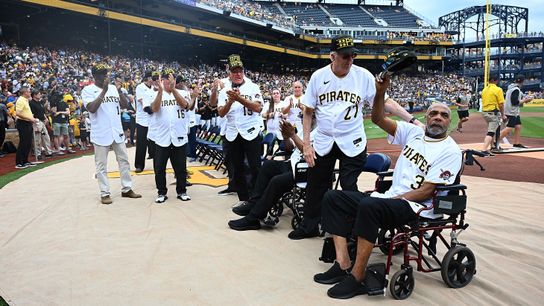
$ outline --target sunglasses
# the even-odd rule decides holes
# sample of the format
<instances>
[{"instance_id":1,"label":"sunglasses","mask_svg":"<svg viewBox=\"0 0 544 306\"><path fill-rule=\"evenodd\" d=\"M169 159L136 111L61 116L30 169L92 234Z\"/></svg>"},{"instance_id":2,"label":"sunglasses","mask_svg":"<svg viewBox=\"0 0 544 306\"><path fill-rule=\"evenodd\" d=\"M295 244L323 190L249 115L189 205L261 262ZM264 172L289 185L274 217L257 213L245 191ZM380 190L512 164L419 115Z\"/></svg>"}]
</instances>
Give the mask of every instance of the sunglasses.
<instances>
[{"instance_id":1,"label":"sunglasses","mask_svg":"<svg viewBox=\"0 0 544 306\"><path fill-rule=\"evenodd\" d=\"M347 60L351 58L353 59L357 57L357 53L353 53L351 54L347 54L339 55L343 60Z\"/></svg>"}]
</instances>

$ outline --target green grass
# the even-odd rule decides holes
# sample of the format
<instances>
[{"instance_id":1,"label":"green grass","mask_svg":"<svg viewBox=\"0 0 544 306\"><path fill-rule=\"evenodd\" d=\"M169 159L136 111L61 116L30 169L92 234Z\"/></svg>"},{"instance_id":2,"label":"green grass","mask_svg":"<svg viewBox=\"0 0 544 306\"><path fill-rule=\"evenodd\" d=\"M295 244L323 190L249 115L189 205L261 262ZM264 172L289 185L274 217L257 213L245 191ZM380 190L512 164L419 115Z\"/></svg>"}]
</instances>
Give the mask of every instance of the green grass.
<instances>
[{"instance_id":1,"label":"green grass","mask_svg":"<svg viewBox=\"0 0 544 306\"><path fill-rule=\"evenodd\" d=\"M0 295L0 306L9 306L9 305Z\"/></svg>"},{"instance_id":2,"label":"green grass","mask_svg":"<svg viewBox=\"0 0 544 306\"><path fill-rule=\"evenodd\" d=\"M544 138L544 117L524 117L522 114L521 118L522 122L522 137ZM371 122L370 118L365 118L364 122L366 134L368 139L375 139L384 138L387 136L385 132ZM544 107L528 107L520 109L525 113L536 112L544 112ZM450 131L456 128L458 121L458 117L456 111L452 110L452 121L449 130ZM414 116L424 123L424 113L415 113ZM470 110L470 113L477 113L477 110ZM398 117L393 116L392 119L398 120Z\"/></svg>"},{"instance_id":3,"label":"green grass","mask_svg":"<svg viewBox=\"0 0 544 306\"><path fill-rule=\"evenodd\" d=\"M544 107L522 107L520 110L521 112L526 113L533 113L538 112L536 113L544 112Z\"/></svg>"},{"instance_id":4,"label":"green grass","mask_svg":"<svg viewBox=\"0 0 544 306\"><path fill-rule=\"evenodd\" d=\"M22 169L0 176L0 190L6 185L11 182L18 179L23 176L27 174L47 167L58 163L88 155L92 155L94 153L89 153L81 155L67 158L65 158L45 163L39 164L33 167L25 168L27 169ZM0 306L2 306L1 302Z\"/></svg>"}]
</instances>

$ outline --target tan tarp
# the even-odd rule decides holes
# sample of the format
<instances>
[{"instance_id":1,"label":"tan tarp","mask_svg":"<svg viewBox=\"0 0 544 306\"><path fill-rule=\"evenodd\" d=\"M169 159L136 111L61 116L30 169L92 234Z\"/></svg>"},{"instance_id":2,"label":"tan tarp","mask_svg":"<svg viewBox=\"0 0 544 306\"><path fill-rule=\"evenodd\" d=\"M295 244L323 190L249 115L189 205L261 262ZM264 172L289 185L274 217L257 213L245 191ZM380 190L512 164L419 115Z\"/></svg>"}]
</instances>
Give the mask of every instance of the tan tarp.
<instances>
[{"instance_id":1,"label":"tan tarp","mask_svg":"<svg viewBox=\"0 0 544 306\"><path fill-rule=\"evenodd\" d=\"M360 296L347 301L335 301L326 296L327 286L314 283L312 278L315 273L326 270L329 265L318 261L322 244L319 238L296 241L288 240L291 213L286 212L276 229L236 233L227 227L227 220L237 217L229 209L238 199L234 196L217 196L218 187L196 186L188 188L193 201L183 202L175 199L174 186L169 186L169 200L163 205L154 205L155 189L152 175L134 177L134 189L144 196L138 200L119 198L119 179L111 179L114 204L109 206L99 204L97 182L93 179L94 163L92 155L57 164L25 176L0 190L0 294L12 305L353 305L394 303L391 297L376 297ZM439 273L415 273L416 283L414 294L402 305L516 305L542 305L544 298L544 223L542 209L544 186L532 183L519 183L464 176L464 181L469 187L468 229L459 238L472 249L477 259L477 276L466 288L455 290L446 287ZM373 185L371 175L362 175L359 185L363 190ZM385 257L376 250L370 261L384 261ZM110 171L118 169L110 153ZM399 269L399 256L395 261L391 275Z\"/></svg>"}]
</instances>

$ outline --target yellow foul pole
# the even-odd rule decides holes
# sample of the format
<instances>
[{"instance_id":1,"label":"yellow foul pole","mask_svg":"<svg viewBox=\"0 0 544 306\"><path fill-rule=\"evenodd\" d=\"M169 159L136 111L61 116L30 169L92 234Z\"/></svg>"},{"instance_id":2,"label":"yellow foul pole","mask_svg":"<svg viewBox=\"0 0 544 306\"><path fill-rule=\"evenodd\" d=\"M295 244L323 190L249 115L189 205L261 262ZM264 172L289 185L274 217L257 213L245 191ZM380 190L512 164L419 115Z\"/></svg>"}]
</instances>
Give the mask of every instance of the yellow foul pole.
<instances>
[{"instance_id":1,"label":"yellow foul pole","mask_svg":"<svg viewBox=\"0 0 544 306\"><path fill-rule=\"evenodd\" d=\"M486 3L485 29L485 50L484 71L484 88L487 87L490 73L490 47L489 26L489 16L491 13L491 1L487 0Z\"/></svg>"}]
</instances>

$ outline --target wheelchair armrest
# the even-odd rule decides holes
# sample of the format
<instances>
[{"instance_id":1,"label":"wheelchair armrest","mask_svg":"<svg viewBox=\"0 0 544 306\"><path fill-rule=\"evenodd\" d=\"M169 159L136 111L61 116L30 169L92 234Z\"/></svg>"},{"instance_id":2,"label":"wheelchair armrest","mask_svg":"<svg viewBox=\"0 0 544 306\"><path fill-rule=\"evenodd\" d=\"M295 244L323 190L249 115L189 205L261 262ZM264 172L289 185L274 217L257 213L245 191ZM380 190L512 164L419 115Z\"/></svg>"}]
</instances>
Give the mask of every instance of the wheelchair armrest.
<instances>
[{"instance_id":1,"label":"wheelchair armrest","mask_svg":"<svg viewBox=\"0 0 544 306\"><path fill-rule=\"evenodd\" d=\"M376 174L381 177L386 177L393 176L393 171L383 171L381 172L377 172Z\"/></svg>"},{"instance_id":2,"label":"wheelchair armrest","mask_svg":"<svg viewBox=\"0 0 544 306\"><path fill-rule=\"evenodd\" d=\"M457 184L453 185L448 185L440 186L436 186L436 190L439 191L443 191L460 190L465 190L467 187L464 185L460 184Z\"/></svg>"}]
</instances>

